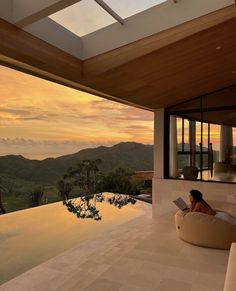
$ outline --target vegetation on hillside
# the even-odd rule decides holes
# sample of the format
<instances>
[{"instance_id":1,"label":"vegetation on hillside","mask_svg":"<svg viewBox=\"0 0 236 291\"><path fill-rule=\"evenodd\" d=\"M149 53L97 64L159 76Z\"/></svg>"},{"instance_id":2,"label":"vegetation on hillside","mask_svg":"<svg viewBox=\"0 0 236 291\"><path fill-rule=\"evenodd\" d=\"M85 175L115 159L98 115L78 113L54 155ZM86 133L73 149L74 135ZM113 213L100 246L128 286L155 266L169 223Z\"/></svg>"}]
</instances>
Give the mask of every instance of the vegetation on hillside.
<instances>
[{"instance_id":1,"label":"vegetation on hillside","mask_svg":"<svg viewBox=\"0 0 236 291\"><path fill-rule=\"evenodd\" d=\"M3 214L7 213L6 212L6 210L4 206L2 201L2 197L7 191L2 184L2 180L0 177L0 215Z\"/></svg>"},{"instance_id":2,"label":"vegetation on hillside","mask_svg":"<svg viewBox=\"0 0 236 291\"><path fill-rule=\"evenodd\" d=\"M153 170L153 146L136 143L128 142L126 143L120 143L111 147L106 147L102 146L94 149L86 149L82 150L77 153L56 158L48 158L42 161L36 160L30 160L20 156L12 155L0 157L0 175L1 179L0 204L0 212L9 212L49 203L55 202L61 200L65 201L71 198L95 193L106 192L123 193L135 195L147 187L142 182L132 179L133 172L141 170ZM189 155L178 155L178 164L179 168L183 167L189 164ZM203 162L204 168L209 163L204 155ZM214 160L217 160L218 152L214 151ZM149 185L147 190L150 191L151 184Z\"/></svg>"},{"instance_id":3,"label":"vegetation on hillside","mask_svg":"<svg viewBox=\"0 0 236 291\"><path fill-rule=\"evenodd\" d=\"M138 183L134 183L134 179L132 179L134 172L124 168L119 168L107 174L102 174L99 169L99 165L103 162L99 159L95 160L84 160L80 162L74 167L69 168L67 172L64 176L64 180L59 180L58 184L65 186L67 182L74 186L72 186L71 190L76 186L77 198L73 199L69 199L69 192L68 195L63 195L63 203L67 208L68 211L75 214L79 218L91 218L95 220L102 220L99 209L96 206L97 202L101 202L105 199L101 192L108 192L130 194L136 194L140 191L137 187ZM127 198L128 197L118 194L108 199L109 203L119 208L121 208L130 203L134 204L137 201L131 197ZM63 191L66 187L62 187Z\"/></svg>"},{"instance_id":4,"label":"vegetation on hillside","mask_svg":"<svg viewBox=\"0 0 236 291\"><path fill-rule=\"evenodd\" d=\"M127 181L132 173L136 170L148 170L152 169L152 146L129 142L127 143L121 143L111 147L106 147L102 146L94 149L86 149L77 153L57 158L49 158L42 161L36 160L30 160L20 156L12 155L0 157L0 177L2 177L2 186L7 190L1 194L2 204L7 212L23 209L35 206L84 195L86 193L98 193L104 191L110 191L120 193L132 193L138 192L134 189L136 182L132 181L132 187ZM124 169L123 176L119 173L118 168ZM117 174L116 181L111 181L112 177L113 179ZM124 182L119 185L119 180ZM82 183L86 182L82 187ZM102 160L102 163L98 162ZM81 163L83 164L81 169Z\"/></svg>"},{"instance_id":5,"label":"vegetation on hillside","mask_svg":"<svg viewBox=\"0 0 236 291\"><path fill-rule=\"evenodd\" d=\"M6 191L1 192L0 200L1 213L9 212L26 208L38 206L45 204L62 200L64 202L71 198L85 196L89 196L96 193L109 192L128 194L138 194L142 188L143 183L137 181L132 178L134 171L125 167L119 167L107 172L106 172L100 168L104 168L101 159L87 159L79 161L75 164L67 169L55 182L53 179L50 185L47 180L41 183L39 182L41 178L34 182L21 179L22 175L18 175L15 179L16 169L13 170L13 175L11 176L7 166L8 171L2 174ZM23 160L21 156L19 160ZM11 160L13 159L11 155Z\"/></svg>"},{"instance_id":6,"label":"vegetation on hillside","mask_svg":"<svg viewBox=\"0 0 236 291\"><path fill-rule=\"evenodd\" d=\"M101 146L97 148L85 149L74 154L62 156L57 158L48 158L44 160L32 160L16 155L0 156L0 175L5 177L4 185L8 183L23 182L24 185L28 185L31 183L44 186L53 185L64 175L69 168L74 167L82 160L102 160L102 164L99 166L101 173L107 173L117 168L128 168L133 171L144 170L151 170L153 167L153 146L130 142L122 143L109 147ZM9 177L11 181L7 181Z\"/></svg>"},{"instance_id":7,"label":"vegetation on hillside","mask_svg":"<svg viewBox=\"0 0 236 291\"><path fill-rule=\"evenodd\" d=\"M141 190L144 186L144 182L142 181L136 180L131 177L134 175L134 172L128 169L124 168L118 168L113 171L110 172L106 175L103 178L102 186L104 191L124 194L135 195L139 194Z\"/></svg>"},{"instance_id":8,"label":"vegetation on hillside","mask_svg":"<svg viewBox=\"0 0 236 291\"><path fill-rule=\"evenodd\" d=\"M64 176L65 179L72 179L74 185L79 187L79 188L85 196L88 195L94 194L102 190L98 188L100 186L101 182L102 176L99 169L99 165L103 162L99 159L95 159L97 160L81 160L83 161L76 163L78 164L74 167L70 167L67 171L67 172Z\"/></svg>"}]
</instances>

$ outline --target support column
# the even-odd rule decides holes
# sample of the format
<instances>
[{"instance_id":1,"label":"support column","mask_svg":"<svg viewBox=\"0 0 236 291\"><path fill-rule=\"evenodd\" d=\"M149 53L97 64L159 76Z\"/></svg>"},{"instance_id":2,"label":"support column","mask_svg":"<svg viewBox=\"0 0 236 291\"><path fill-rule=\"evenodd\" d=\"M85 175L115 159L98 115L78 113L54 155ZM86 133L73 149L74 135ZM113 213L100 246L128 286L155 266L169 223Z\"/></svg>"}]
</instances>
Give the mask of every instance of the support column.
<instances>
[{"instance_id":1,"label":"support column","mask_svg":"<svg viewBox=\"0 0 236 291\"><path fill-rule=\"evenodd\" d=\"M177 155L178 151L177 146L177 123L176 116L170 116L170 133L169 158L169 173L170 177L175 178L178 176L178 170Z\"/></svg>"},{"instance_id":2,"label":"support column","mask_svg":"<svg viewBox=\"0 0 236 291\"><path fill-rule=\"evenodd\" d=\"M154 173L152 181L152 210L153 218L158 217L160 214L160 210L159 210L161 205L162 197L160 194L160 181L164 179L164 109L159 109L154 111L154 166Z\"/></svg>"},{"instance_id":3,"label":"support column","mask_svg":"<svg viewBox=\"0 0 236 291\"><path fill-rule=\"evenodd\" d=\"M225 162L229 164L233 162L233 140L232 127L230 126L221 125L220 130L220 149L219 158L220 162Z\"/></svg>"},{"instance_id":4,"label":"support column","mask_svg":"<svg viewBox=\"0 0 236 291\"><path fill-rule=\"evenodd\" d=\"M159 110L155 110L154 115L154 178L164 178L164 109L157 109Z\"/></svg>"}]
</instances>

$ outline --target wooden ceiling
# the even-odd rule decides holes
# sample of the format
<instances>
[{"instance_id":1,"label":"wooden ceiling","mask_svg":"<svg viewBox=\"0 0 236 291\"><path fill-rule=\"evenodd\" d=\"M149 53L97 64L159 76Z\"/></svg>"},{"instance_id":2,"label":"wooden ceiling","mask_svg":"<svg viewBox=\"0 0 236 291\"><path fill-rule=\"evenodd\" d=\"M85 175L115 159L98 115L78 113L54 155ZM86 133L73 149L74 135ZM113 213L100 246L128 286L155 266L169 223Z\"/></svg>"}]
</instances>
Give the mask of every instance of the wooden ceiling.
<instances>
[{"instance_id":1,"label":"wooden ceiling","mask_svg":"<svg viewBox=\"0 0 236 291\"><path fill-rule=\"evenodd\" d=\"M201 121L215 124L228 125L236 128L236 85L234 85L212 93L199 97L193 99L170 107L167 110L169 114L180 116L184 118L197 121Z\"/></svg>"},{"instance_id":2,"label":"wooden ceiling","mask_svg":"<svg viewBox=\"0 0 236 291\"><path fill-rule=\"evenodd\" d=\"M171 30L175 32L172 43L170 30L166 32L166 38L164 42L161 33L148 38L82 62L71 56L4 21L0 20L0 55L12 59L12 63L5 61L1 63L10 66L71 87L76 88L76 84L80 85L83 90L100 96L151 110L163 107L167 107L189 99L209 93L231 85L236 84L236 6L232 6L229 18L222 17L222 23L216 22L209 27L204 26L212 15L202 17L202 26L198 19ZM30 65L28 69L23 68L20 63ZM196 33L196 23L197 21L199 28ZM178 35L182 30L182 36ZM38 70L36 74L34 68ZM190 36L191 27L192 31Z\"/></svg>"},{"instance_id":3,"label":"wooden ceiling","mask_svg":"<svg viewBox=\"0 0 236 291\"><path fill-rule=\"evenodd\" d=\"M236 18L191 36L127 63L102 73L98 77L89 78L86 84L99 90L134 103L153 109L170 106L179 102L193 98L228 86L236 83Z\"/></svg>"}]
</instances>

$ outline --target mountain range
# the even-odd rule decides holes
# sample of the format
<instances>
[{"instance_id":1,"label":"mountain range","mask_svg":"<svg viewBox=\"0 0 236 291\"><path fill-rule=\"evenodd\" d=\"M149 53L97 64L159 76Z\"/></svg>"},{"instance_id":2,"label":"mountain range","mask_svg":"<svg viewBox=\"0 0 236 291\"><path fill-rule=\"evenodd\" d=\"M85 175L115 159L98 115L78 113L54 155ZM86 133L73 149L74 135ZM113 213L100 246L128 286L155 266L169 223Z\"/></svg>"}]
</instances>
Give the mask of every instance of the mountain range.
<instances>
[{"instance_id":1,"label":"mountain range","mask_svg":"<svg viewBox=\"0 0 236 291\"><path fill-rule=\"evenodd\" d=\"M0 156L0 174L3 178L13 180L15 179L20 181L31 182L44 185L52 185L65 174L68 168L73 166L80 161L86 159L101 159L102 163L100 166L101 171L105 173L113 170L118 167L124 167L135 171L142 170L153 170L153 145L145 145L140 143L130 142L123 142L110 147L102 146L95 148L84 149L76 153L55 158L49 158L42 160L34 160L28 159L20 155L14 155Z\"/></svg>"}]
</instances>

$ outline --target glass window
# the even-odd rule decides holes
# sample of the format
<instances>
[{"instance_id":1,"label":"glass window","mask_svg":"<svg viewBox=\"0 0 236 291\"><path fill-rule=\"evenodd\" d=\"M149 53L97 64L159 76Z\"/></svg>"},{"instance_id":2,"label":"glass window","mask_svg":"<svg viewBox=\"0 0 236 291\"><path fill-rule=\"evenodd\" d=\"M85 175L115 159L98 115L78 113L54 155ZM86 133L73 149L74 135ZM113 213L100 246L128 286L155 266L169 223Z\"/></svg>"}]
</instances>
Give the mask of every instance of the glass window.
<instances>
[{"instance_id":1,"label":"glass window","mask_svg":"<svg viewBox=\"0 0 236 291\"><path fill-rule=\"evenodd\" d=\"M168 0L138 0L140 1L134 0L104 0L105 3L113 9L111 10L113 10L124 19L131 16L143 11L160 4L167 1Z\"/></svg>"},{"instance_id":2,"label":"glass window","mask_svg":"<svg viewBox=\"0 0 236 291\"><path fill-rule=\"evenodd\" d=\"M178 118L177 116L176 120L177 124L177 142L179 146L178 147L179 150L183 149L182 148L182 118Z\"/></svg>"},{"instance_id":3,"label":"glass window","mask_svg":"<svg viewBox=\"0 0 236 291\"><path fill-rule=\"evenodd\" d=\"M189 145L189 133L190 135L189 128L190 120L186 119L184 119L184 130L183 128L184 132L184 149L185 151L189 151L190 150Z\"/></svg>"},{"instance_id":4,"label":"glass window","mask_svg":"<svg viewBox=\"0 0 236 291\"><path fill-rule=\"evenodd\" d=\"M167 110L170 116L170 141L169 146L170 150L169 155L169 173L170 177L197 180L195 179L228 182L232 182L236 183L236 86L233 86L216 93L198 98L169 108ZM176 119L177 127L176 133L173 126L174 118ZM174 146L176 139L177 149Z\"/></svg>"},{"instance_id":5,"label":"glass window","mask_svg":"<svg viewBox=\"0 0 236 291\"><path fill-rule=\"evenodd\" d=\"M117 21L99 5L93 0L82 0L77 3L66 8L56 13L51 15L50 18L64 27L73 33L81 37L87 34L91 33L109 25Z\"/></svg>"}]
</instances>

